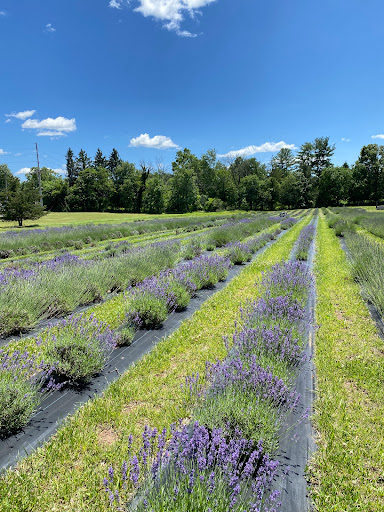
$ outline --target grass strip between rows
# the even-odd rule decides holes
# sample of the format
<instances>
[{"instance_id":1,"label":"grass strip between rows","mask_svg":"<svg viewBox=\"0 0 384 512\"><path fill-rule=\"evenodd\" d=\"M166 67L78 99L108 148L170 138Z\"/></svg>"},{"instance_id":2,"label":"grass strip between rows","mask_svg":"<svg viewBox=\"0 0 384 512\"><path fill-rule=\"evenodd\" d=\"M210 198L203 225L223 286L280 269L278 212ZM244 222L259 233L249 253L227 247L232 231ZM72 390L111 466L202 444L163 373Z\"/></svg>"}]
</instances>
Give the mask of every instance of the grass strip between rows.
<instances>
[{"instance_id":1,"label":"grass strip between rows","mask_svg":"<svg viewBox=\"0 0 384 512\"><path fill-rule=\"evenodd\" d=\"M222 290L210 298L189 320L185 321L175 333L163 340L147 355L110 386L103 395L87 402L59 431L50 442L20 462L17 468L7 472L0 480L0 508L10 512L35 511L76 511L99 512L108 509L108 500L103 487L103 478L109 465L124 460L129 433L139 443L143 428L146 424L161 429L182 417L187 418L191 412L183 406L183 394L181 387L186 375L205 370L205 361L223 358L226 354L222 336L231 334L241 306L249 298L257 298L259 294L255 281L275 263L288 258L300 231L311 220L308 216L285 233L281 239L271 246Z\"/></svg>"},{"instance_id":2,"label":"grass strip between rows","mask_svg":"<svg viewBox=\"0 0 384 512\"><path fill-rule=\"evenodd\" d=\"M328 226L322 213L319 219L317 242L318 249L315 266L318 300L317 298L316 318L319 328L316 338L315 364L317 373L317 395L314 418L318 449L311 463L312 495L317 511L363 511L378 512L384 510L384 385L384 343L377 333L376 327L361 296L359 287L353 280L347 259L333 231Z\"/></svg>"}]
</instances>

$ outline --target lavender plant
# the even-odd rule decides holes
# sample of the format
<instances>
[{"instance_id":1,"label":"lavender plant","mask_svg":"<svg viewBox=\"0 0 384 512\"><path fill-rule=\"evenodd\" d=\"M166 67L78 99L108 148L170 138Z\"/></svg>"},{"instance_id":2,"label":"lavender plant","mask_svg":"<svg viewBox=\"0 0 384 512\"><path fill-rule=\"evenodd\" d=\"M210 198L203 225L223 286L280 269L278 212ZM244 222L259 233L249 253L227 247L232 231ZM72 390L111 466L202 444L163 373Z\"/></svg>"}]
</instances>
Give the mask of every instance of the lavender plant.
<instances>
[{"instance_id":1,"label":"lavender plant","mask_svg":"<svg viewBox=\"0 0 384 512\"><path fill-rule=\"evenodd\" d=\"M116 346L116 336L106 324L95 319L93 315L87 317L83 315L72 315L49 329L44 338L36 338L36 343L42 347L46 361L53 365L58 376L73 383L84 383L103 369L112 351Z\"/></svg>"},{"instance_id":2,"label":"lavender plant","mask_svg":"<svg viewBox=\"0 0 384 512\"><path fill-rule=\"evenodd\" d=\"M53 366L48 365L38 355L31 355L27 352L22 353L21 351L12 352L4 350L0 350L0 437L5 437L25 426L28 422L34 411L38 408L46 394L58 388L53 379L52 374L55 369Z\"/></svg>"},{"instance_id":3,"label":"lavender plant","mask_svg":"<svg viewBox=\"0 0 384 512\"><path fill-rule=\"evenodd\" d=\"M315 227L312 223L303 228L300 234L296 245L296 249L295 256L297 260L303 261L307 260L309 249L314 238L315 234Z\"/></svg>"},{"instance_id":4,"label":"lavender plant","mask_svg":"<svg viewBox=\"0 0 384 512\"><path fill-rule=\"evenodd\" d=\"M278 462L265 455L261 441L256 445L246 439L237 431L234 439L228 440L219 429L211 431L196 422L192 428L185 426L179 430L172 426L170 439L168 441L166 428L159 434L156 429L144 428L142 447L138 454L130 455L129 460L123 463L120 475L109 467L108 476L103 480L111 504L132 512L138 512L155 510L158 512L187 510L191 512L209 511L222 512L235 511L240 512L264 510L274 510L277 505L278 492L271 493L267 491L277 472ZM126 496L133 489L138 489L133 499L126 503Z\"/></svg>"}]
</instances>

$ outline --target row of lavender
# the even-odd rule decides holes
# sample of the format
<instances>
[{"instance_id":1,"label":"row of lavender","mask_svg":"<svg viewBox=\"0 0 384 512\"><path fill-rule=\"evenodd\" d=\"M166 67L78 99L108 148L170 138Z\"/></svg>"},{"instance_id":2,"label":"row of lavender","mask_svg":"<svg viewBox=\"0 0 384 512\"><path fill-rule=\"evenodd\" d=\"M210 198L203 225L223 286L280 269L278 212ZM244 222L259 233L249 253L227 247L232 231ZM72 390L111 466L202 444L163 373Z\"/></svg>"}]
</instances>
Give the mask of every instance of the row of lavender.
<instances>
[{"instance_id":1,"label":"row of lavender","mask_svg":"<svg viewBox=\"0 0 384 512\"><path fill-rule=\"evenodd\" d=\"M0 234L0 258L9 258L15 255L19 255L70 247L80 248L85 244L89 244L100 241L140 235L140 234L177 229L193 230L222 224L230 219L242 218L244 215L230 215L217 217L213 214L208 215L192 216L180 218L159 218L152 220L137 221L115 224L91 224L76 226L53 227L43 229L13 230Z\"/></svg>"},{"instance_id":2,"label":"row of lavender","mask_svg":"<svg viewBox=\"0 0 384 512\"><path fill-rule=\"evenodd\" d=\"M225 340L228 351L227 359L213 363L207 362L205 379L195 375L186 379L186 398L192 410L193 421L187 425L178 424L159 432L155 429L145 428L140 451L133 450L132 438L129 439L128 457L119 470L110 467L104 483L112 508L129 511L209 511L214 512L277 510L279 492L273 489L273 483L278 477L278 462L273 458L286 417L297 405L300 397L293 388L296 377L306 360L307 330L310 319L306 306L313 279L306 265L298 261L276 264L262 279L262 295L259 300L247 303L243 309L233 337Z\"/></svg>"},{"instance_id":3,"label":"row of lavender","mask_svg":"<svg viewBox=\"0 0 384 512\"><path fill-rule=\"evenodd\" d=\"M46 394L67 384L82 384L88 381L102 370L114 348L118 345L130 342L136 329L158 327L172 311L184 309L198 289L211 287L219 281L225 280L232 265L230 257L233 253L233 248L230 244L224 251L224 255L201 256L177 268L163 271L157 276L147 278L125 292L125 322L117 332L113 332L106 323L98 321L92 316L72 315L49 329L40 337L36 337L36 343L41 351L37 356L8 350L0 351L0 435L7 435L25 425ZM243 244L242 251L248 251L250 255L267 243L274 235L260 235Z\"/></svg>"},{"instance_id":4,"label":"row of lavender","mask_svg":"<svg viewBox=\"0 0 384 512\"><path fill-rule=\"evenodd\" d=\"M122 290L131 285L174 265L185 255L192 258L203 249L221 247L230 241L243 239L251 234L273 225L274 221L262 216L252 219L245 219L235 223L228 223L199 238L200 242L196 244L196 238L191 239L184 247L178 239L162 242L158 242L140 247L122 247L115 257L90 260L82 259L73 255L65 254L44 262L4 268L0 273L0 337L28 331L41 320L68 314L73 311L76 307L98 301L109 292Z\"/></svg>"}]
</instances>

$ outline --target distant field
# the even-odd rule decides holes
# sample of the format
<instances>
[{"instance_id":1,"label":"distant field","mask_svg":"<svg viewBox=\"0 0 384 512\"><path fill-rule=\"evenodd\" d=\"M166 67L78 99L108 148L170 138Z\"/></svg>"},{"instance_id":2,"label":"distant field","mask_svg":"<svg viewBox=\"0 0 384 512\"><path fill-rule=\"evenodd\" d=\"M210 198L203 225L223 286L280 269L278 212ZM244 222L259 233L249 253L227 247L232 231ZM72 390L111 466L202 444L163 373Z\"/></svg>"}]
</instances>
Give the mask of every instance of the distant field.
<instances>
[{"instance_id":1,"label":"distant field","mask_svg":"<svg viewBox=\"0 0 384 512\"><path fill-rule=\"evenodd\" d=\"M206 215L210 214L206 212L198 212L182 214L142 214L120 213L96 212L52 212L35 221L25 221L23 228L18 228L17 222L0 222L0 230L14 228L21 229L27 229L31 227L55 227L67 225L78 225L90 223L110 223L131 222L140 219L144 220L148 219L163 218L195 216ZM212 212L213 216L236 214L241 212L238 210L231 212L226 211L220 212Z\"/></svg>"}]
</instances>

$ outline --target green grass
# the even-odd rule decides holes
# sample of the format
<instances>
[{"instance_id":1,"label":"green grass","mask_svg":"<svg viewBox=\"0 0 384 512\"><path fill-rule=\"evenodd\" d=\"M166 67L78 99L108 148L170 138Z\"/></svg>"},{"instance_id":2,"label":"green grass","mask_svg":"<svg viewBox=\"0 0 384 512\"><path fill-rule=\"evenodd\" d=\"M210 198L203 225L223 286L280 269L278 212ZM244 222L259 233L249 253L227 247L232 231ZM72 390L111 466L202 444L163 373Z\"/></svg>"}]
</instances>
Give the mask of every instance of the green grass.
<instances>
[{"instance_id":1,"label":"green grass","mask_svg":"<svg viewBox=\"0 0 384 512\"><path fill-rule=\"evenodd\" d=\"M384 437L384 341L378 337L375 325L360 294L359 287L353 280L347 260L333 231L327 227L326 222L321 214L318 225L316 268L317 298L316 319L320 326L316 338L315 364L317 375L317 387L314 422L317 433L318 450L311 463L312 497L317 511L322 512L370 511L377 512L384 510Z\"/></svg>"},{"instance_id":2,"label":"green grass","mask_svg":"<svg viewBox=\"0 0 384 512\"><path fill-rule=\"evenodd\" d=\"M138 220L153 220L159 218L180 218L192 216L200 217L203 216L210 216L214 217L224 215L231 215L245 212L238 210L234 211L227 211L207 213L208 212L197 212L182 214L144 214L122 213L94 212L51 212L35 221L24 221L25 226L20 229L25 230L31 227L39 228L54 227L58 227L66 225L79 225L91 223L99 224L106 223L111 223L130 222ZM18 228L17 223L13 222L0 222L0 230L8 230L11 228Z\"/></svg>"},{"instance_id":3,"label":"green grass","mask_svg":"<svg viewBox=\"0 0 384 512\"><path fill-rule=\"evenodd\" d=\"M122 462L126 456L126 447L129 434L134 434L136 447L145 424L161 429L178 419L189 417L190 412L185 405L180 385L186 376L198 371L203 372L206 360L213 360L226 356L222 336L231 334L234 329L234 321L238 319L240 306L249 298L257 298L259 291L254 282L261 277L261 273L283 259L288 258L301 228L310 221L308 217L298 223L279 240L271 246L222 290L213 296L171 336L163 340L147 355L110 386L103 395L89 402L75 414L49 443L19 463L17 469L9 471L0 479L0 508L10 512L33 511L55 511L98 512L107 510L107 501L102 482L109 464Z\"/></svg>"}]
</instances>

